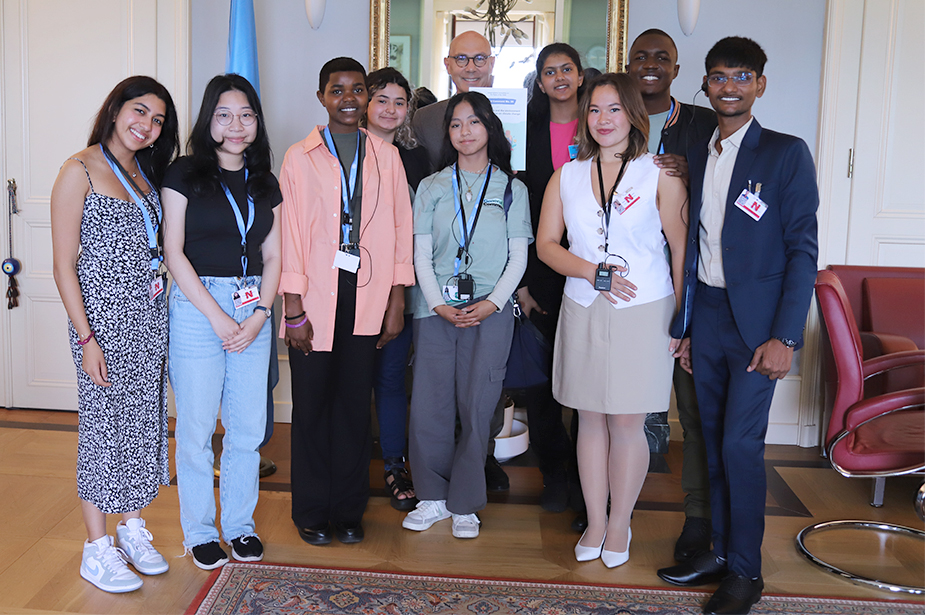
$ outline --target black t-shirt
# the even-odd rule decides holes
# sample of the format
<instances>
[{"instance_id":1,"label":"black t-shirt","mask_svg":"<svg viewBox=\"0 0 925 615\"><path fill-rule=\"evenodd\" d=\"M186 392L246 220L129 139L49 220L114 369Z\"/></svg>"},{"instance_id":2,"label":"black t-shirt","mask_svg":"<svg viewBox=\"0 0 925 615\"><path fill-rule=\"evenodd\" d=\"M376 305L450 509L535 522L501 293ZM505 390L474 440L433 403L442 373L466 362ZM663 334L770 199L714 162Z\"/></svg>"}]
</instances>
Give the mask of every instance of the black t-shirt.
<instances>
[{"instance_id":1,"label":"black t-shirt","mask_svg":"<svg viewBox=\"0 0 925 615\"><path fill-rule=\"evenodd\" d=\"M233 211L224 191L219 189L208 195L200 197L193 194L188 178L191 168L190 157L181 157L172 163L166 172L163 187L172 189L189 199L186 211L184 252L199 276L236 277L242 276L241 249L241 237ZM262 275L261 245L270 231L273 221L273 209L283 201L277 180L273 176L272 181L275 187L268 198L255 199L255 213L253 225L247 234L247 275ZM245 169L237 171L221 170L222 180L229 189L237 204L243 221L246 226L248 215L245 180Z\"/></svg>"},{"instance_id":2,"label":"black t-shirt","mask_svg":"<svg viewBox=\"0 0 925 615\"><path fill-rule=\"evenodd\" d=\"M416 192L419 184L423 179L431 174L430 161L426 149L422 146L418 146L412 149L407 149L396 141L394 144L398 150L403 164L408 182L412 189Z\"/></svg>"}]
</instances>

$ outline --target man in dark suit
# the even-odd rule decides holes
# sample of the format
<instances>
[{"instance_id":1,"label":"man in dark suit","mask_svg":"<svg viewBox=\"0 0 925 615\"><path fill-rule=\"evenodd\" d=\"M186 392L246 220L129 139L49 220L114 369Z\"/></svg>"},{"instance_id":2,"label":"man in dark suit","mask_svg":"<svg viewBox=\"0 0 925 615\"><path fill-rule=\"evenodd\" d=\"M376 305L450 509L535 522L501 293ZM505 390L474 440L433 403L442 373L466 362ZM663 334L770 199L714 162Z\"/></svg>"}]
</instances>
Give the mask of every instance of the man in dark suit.
<instances>
[{"instance_id":1,"label":"man in dark suit","mask_svg":"<svg viewBox=\"0 0 925 615\"><path fill-rule=\"evenodd\" d=\"M800 347L817 268L817 193L814 165L806 144L799 138L763 129L751 115L751 106L766 90L765 53L753 40L733 36L719 41L707 54L704 87L719 122L711 140L688 151L692 196L683 306L672 325L671 337L686 338L677 354L686 368L693 371L709 465L713 550L680 565L658 571L663 580L678 585L691 586L723 581L704 608L704 613L747 613L760 598L763 587L760 552L763 535L766 482L764 466L764 443L774 385L790 371L794 349Z\"/></svg>"}]
</instances>

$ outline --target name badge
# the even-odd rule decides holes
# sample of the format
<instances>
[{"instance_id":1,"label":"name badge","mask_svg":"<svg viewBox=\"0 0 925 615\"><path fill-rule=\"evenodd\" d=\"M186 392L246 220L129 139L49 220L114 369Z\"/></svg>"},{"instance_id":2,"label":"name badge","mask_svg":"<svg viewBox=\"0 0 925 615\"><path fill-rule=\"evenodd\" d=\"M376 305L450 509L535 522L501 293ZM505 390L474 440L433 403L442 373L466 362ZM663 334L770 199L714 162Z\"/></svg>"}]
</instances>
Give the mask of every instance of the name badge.
<instances>
[{"instance_id":1,"label":"name badge","mask_svg":"<svg viewBox=\"0 0 925 615\"><path fill-rule=\"evenodd\" d=\"M237 309L258 301L260 300L259 289L257 286L250 286L243 289L236 290L232 296L235 309Z\"/></svg>"},{"instance_id":2,"label":"name badge","mask_svg":"<svg viewBox=\"0 0 925 615\"><path fill-rule=\"evenodd\" d=\"M636 196L633 191L635 189L631 188L624 193L619 191L615 196L614 207L619 215L623 215L628 209L639 201L640 197Z\"/></svg>"},{"instance_id":3,"label":"name badge","mask_svg":"<svg viewBox=\"0 0 925 615\"><path fill-rule=\"evenodd\" d=\"M163 275L158 275L149 285L149 299L153 301L164 292L165 288L165 283Z\"/></svg>"},{"instance_id":4,"label":"name badge","mask_svg":"<svg viewBox=\"0 0 925 615\"><path fill-rule=\"evenodd\" d=\"M570 161L574 160L578 157L579 147L576 143L568 146L568 150L569 156Z\"/></svg>"},{"instance_id":5,"label":"name badge","mask_svg":"<svg viewBox=\"0 0 925 615\"><path fill-rule=\"evenodd\" d=\"M454 285L444 285L443 290L443 297L444 301L460 301L458 289L458 286Z\"/></svg>"},{"instance_id":6,"label":"name badge","mask_svg":"<svg viewBox=\"0 0 925 615\"><path fill-rule=\"evenodd\" d=\"M747 189L744 189L735 202L735 205L741 210L747 214L753 219L758 222L767 210L767 206L758 196Z\"/></svg>"},{"instance_id":7,"label":"name badge","mask_svg":"<svg viewBox=\"0 0 925 615\"><path fill-rule=\"evenodd\" d=\"M352 273L356 273L360 264L360 256L341 250L336 250L334 261L334 266L338 268Z\"/></svg>"}]
</instances>

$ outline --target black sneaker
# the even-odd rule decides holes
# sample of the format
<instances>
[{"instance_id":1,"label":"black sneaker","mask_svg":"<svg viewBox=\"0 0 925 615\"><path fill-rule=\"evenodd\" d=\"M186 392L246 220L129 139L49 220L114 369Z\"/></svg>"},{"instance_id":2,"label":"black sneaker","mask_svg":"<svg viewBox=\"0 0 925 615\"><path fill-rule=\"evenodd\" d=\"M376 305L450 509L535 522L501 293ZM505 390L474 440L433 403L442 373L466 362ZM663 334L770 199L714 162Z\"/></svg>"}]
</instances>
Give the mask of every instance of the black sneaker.
<instances>
[{"instance_id":1,"label":"black sneaker","mask_svg":"<svg viewBox=\"0 0 925 615\"><path fill-rule=\"evenodd\" d=\"M220 567L229 561L227 554L221 547L217 540L191 548L195 565L204 570L211 570Z\"/></svg>"},{"instance_id":2,"label":"black sneaker","mask_svg":"<svg viewBox=\"0 0 925 615\"><path fill-rule=\"evenodd\" d=\"M263 559L264 549L259 537L255 535L250 535L232 539L232 554L235 559L239 561L259 561Z\"/></svg>"},{"instance_id":3,"label":"black sneaker","mask_svg":"<svg viewBox=\"0 0 925 615\"><path fill-rule=\"evenodd\" d=\"M510 483L507 475L496 458L492 455L487 455L485 466L486 486L488 491L505 491L509 489Z\"/></svg>"}]
</instances>

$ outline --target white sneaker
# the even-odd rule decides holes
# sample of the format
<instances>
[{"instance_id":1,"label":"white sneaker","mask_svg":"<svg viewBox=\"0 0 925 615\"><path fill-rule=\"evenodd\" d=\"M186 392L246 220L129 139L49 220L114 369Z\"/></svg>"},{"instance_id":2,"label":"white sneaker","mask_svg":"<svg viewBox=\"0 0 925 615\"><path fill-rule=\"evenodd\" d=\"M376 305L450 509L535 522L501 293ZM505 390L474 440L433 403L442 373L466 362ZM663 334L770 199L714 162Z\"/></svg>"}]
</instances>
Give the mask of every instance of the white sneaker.
<instances>
[{"instance_id":1,"label":"white sneaker","mask_svg":"<svg viewBox=\"0 0 925 615\"><path fill-rule=\"evenodd\" d=\"M80 576L103 591L114 593L122 593L139 589L143 584L143 580L130 570L126 565L122 551L113 546L113 540L111 536L107 535L93 542L85 542L80 570Z\"/></svg>"},{"instance_id":2,"label":"white sneaker","mask_svg":"<svg viewBox=\"0 0 925 615\"><path fill-rule=\"evenodd\" d=\"M167 571L169 567L167 561L151 544L152 534L146 529L144 520L140 518L131 518L124 525L121 521L117 526L117 540L119 548L124 552L126 561L134 566L138 572L147 575L154 575L161 574Z\"/></svg>"},{"instance_id":3,"label":"white sneaker","mask_svg":"<svg viewBox=\"0 0 925 615\"><path fill-rule=\"evenodd\" d=\"M402 527L411 530L418 531L422 531L426 530L439 521L449 518L452 514L446 509L446 500L422 500L417 505L415 509L407 514L402 523Z\"/></svg>"},{"instance_id":4,"label":"white sneaker","mask_svg":"<svg viewBox=\"0 0 925 615\"><path fill-rule=\"evenodd\" d=\"M479 534L479 530L480 520L475 513L460 515L452 513L452 533L455 538L477 538Z\"/></svg>"}]
</instances>

